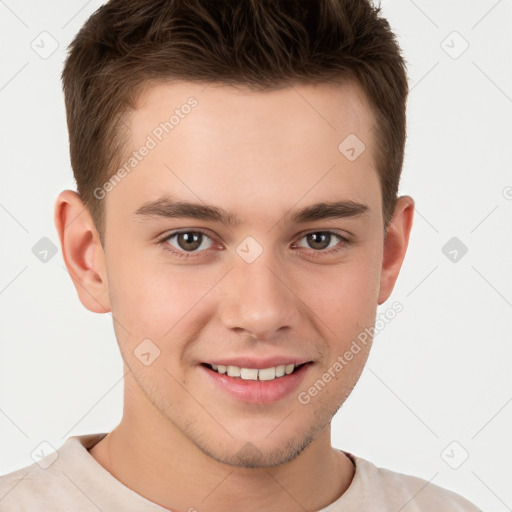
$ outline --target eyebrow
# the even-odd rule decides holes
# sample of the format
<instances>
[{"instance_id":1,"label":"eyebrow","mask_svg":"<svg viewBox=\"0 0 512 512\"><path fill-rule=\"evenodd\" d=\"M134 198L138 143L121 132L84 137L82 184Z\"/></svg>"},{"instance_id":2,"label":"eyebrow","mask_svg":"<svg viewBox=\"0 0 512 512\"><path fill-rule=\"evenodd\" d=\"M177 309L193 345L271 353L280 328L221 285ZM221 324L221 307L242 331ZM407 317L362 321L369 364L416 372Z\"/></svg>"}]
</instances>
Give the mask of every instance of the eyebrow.
<instances>
[{"instance_id":1,"label":"eyebrow","mask_svg":"<svg viewBox=\"0 0 512 512\"><path fill-rule=\"evenodd\" d=\"M243 222L233 213L212 205L180 201L175 201L168 196L146 203L136 210L135 215L145 218L159 217L166 218L192 218L202 220L219 222L231 226L237 226ZM356 217L368 212L370 207L361 203L349 200L329 202L321 202L299 209L288 211L282 219L295 224L328 219Z\"/></svg>"}]
</instances>

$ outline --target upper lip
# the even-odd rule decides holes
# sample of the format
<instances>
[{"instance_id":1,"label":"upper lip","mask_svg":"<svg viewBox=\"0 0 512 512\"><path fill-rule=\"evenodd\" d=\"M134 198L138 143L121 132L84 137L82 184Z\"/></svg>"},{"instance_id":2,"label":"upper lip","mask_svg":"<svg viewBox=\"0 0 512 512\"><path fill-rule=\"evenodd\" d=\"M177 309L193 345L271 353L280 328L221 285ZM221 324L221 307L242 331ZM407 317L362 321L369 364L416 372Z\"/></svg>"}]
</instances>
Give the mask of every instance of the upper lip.
<instances>
[{"instance_id":1,"label":"upper lip","mask_svg":"<svg viewBox=\"0 0 512 512\"><path fill-rule=\"evenodd\" d=\"M247 357L221 358L203 362L206 364L213 365L235 366L240 368L257 369L263 369L283 365L294 364L297 366L304 363L311 362L311 360L305 359L299 359L295 356L276 356L272 357L262 358Z\"/></svg>"}]
</instances>

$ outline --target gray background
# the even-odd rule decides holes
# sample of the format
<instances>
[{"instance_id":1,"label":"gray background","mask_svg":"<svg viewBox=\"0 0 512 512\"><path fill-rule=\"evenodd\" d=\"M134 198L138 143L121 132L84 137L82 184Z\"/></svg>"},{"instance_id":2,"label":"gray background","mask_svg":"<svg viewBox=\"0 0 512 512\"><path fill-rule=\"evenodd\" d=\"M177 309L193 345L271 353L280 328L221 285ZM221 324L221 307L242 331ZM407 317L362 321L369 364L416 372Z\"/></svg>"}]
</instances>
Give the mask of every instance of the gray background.
<instances>
[{"instance_id":1,"label":"gray background","mask_svg":"<svg viewBox=\"0 0 512 512\"><path fill-rule=\"evenodd\" d=\"M387 0L381 6L398 36L408 62L411 88L408 110L408 139L401 193L413 195L417 208L409 251L392 297L381 308L382 312L399 300L404 310L378 334L367 367L354 392L333 421L333 444L388 468L421 477L462 494L485 510L511 511L512 426L511 347L512 276L510 222L512 214L511 136L512 128L512 0L453 1ZM0 220L2 236L0 290L1 331L0 352L0 475L32 463L41 441L58 448L71 435L110 431L120 421L122 410L122 365L109 315L92 314L80 304L59 250L56 254L40 252L59 243L53 220L54 200L61 189L75 188L69 162L65 116L60 78L66 47L87 17L102 3L98 1L47 2L0 0L0 43L1 167Z\"/></svg>"}]
</instances>

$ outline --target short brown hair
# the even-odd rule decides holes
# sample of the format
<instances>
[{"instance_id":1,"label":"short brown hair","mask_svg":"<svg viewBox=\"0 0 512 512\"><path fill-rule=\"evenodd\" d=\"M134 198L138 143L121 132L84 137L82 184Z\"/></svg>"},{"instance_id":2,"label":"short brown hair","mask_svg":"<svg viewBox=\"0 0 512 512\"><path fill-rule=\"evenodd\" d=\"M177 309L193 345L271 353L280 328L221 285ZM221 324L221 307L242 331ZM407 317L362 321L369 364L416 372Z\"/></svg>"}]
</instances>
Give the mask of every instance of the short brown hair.
<instances>
[{"instance_id":1,"label":"short brown hair","mask_svg":"<svg viewBox=\"0 0 512 512\"><path fill-rule=\"evenodd\" d=\"M104 207L94 193L119 167L125 140L121 117L135 104L142 87L153 81L184 80L200 83L216 82L262 90L270 90L298 83L324 83L353 80L363 89L376 119L376 157L382 193L384 225L388 225L394 210L403 161L406 132L406 102L408 87L405 63L387 20L380 16L380 8L374 7L369 0L112 0L100 8L88 19L71 44L62 75L70 143L71 162L79 194L90 212L102 241L104 232Z\"/></svg>"}]
</instances>

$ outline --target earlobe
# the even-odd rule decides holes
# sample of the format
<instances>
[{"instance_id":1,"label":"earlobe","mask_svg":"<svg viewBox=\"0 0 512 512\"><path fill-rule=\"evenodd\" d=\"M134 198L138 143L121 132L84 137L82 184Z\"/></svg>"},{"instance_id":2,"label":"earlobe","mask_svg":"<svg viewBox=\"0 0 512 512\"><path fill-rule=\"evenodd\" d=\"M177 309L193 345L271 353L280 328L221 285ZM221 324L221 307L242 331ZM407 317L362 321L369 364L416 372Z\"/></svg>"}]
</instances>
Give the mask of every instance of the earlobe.
<instances>
[{"instance_id":1,"label":"earlobe","mask_svg":"<svg viewBox=\"0 0 512 512\"><path fill-rule=\"evenodd\" d=\"M110 312L107 277L106 273L105 256L98 234L91 216L88 210L77 193L71 190L65 190L59 194L55 204L54 215L54 221L60 240L64 261L82 304L90 311L100 313Z\"/></svg>"},{"instance_id":2,"label":"earlobe","mask_svg":"<svg viewBox=\"0 0 512 512\"><path fill-rule=\"evenodd\" d=\"M390 222L384 242L383 255L380 284L380 290L378 300L378 305L384 303L390 296L395 284L407 250L411 230L413 222L414 204L414 200L409 196L402 196L398 198L393 216Z\"/></svg>"}]
</instances>

